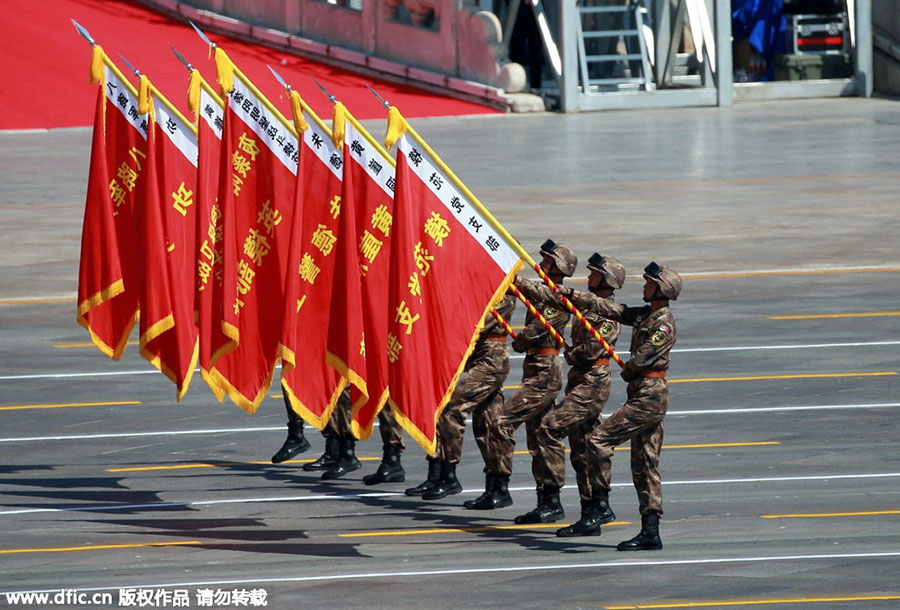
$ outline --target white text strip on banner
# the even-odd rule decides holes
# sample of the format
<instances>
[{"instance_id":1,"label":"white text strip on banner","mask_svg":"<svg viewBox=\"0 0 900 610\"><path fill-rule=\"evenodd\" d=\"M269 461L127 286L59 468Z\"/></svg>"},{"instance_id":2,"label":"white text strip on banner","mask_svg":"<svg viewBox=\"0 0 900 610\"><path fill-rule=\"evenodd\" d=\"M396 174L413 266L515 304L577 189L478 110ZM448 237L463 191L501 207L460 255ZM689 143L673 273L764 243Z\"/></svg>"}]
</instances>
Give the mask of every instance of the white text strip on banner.
<instances>
[{"instance_id":1,"label":"white text strip on banner","mask_svg":"<svg viewBox=\"0 0 900 610\"><path fill-rule=\"evenodd\" d=\"M261 138L265 141L270 150L274 152L276 156L292 173L296 175L299 157L296 137L291 131L265 104L261 103L248 86L239 78L234 79L234 88L230 94L231 106L236 115Z\"/></svg>"},{"instance_id":2,"label":"white text strip on banner","mask_svg":"<svg viewBox=\"0 0 900 610\"><path fill-rule=\"evenodd\" d=\"M161 126L171 141L184 156L189 161L196 167L198 155L197 140L196 135L193 131L184 121L171 111L168 107L159 97L153 94L156 122Z\"/></svg>"},{"instance_id":3,"label":"white text strip on banner","mask_svg":"<svg viewBox=\"0 0 900 610\"><path fill-rule=\"evenodd\" d=\"M141 135L146 141L148 137L149 126L148 119L138 113L138 102L136 96L134 96L128 86L119 79L115 72L109 66L105 66L106 80L106 96L119 110L129 122Z\"/></svg>"}]
</instances>

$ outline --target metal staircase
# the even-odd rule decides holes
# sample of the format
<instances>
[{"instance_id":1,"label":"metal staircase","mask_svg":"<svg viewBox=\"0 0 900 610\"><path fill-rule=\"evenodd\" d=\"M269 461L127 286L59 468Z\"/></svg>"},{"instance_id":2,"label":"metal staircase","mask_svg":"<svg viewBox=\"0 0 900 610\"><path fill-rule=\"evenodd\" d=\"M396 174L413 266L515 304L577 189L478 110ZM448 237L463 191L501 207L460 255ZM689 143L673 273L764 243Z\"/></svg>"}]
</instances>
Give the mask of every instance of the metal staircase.
<instances>
[{"instance_id":1,"label":"metal staircase","mask_svg":"<svg viewBox=\"0 0 900 610\"><path fill-rule=\"evenodd\" d=\"M581 82L583 93L615 90L643 88L647 92L655 89L647 45L644 35L643 6L640 0L633 0L628 4L614 5L584 5L585 0L578 0L577 34ZM627 52L623 54L614 52L620 38L624 41ZM622 65L627 61L628 75Z\"/></svg>"}]
</instances>

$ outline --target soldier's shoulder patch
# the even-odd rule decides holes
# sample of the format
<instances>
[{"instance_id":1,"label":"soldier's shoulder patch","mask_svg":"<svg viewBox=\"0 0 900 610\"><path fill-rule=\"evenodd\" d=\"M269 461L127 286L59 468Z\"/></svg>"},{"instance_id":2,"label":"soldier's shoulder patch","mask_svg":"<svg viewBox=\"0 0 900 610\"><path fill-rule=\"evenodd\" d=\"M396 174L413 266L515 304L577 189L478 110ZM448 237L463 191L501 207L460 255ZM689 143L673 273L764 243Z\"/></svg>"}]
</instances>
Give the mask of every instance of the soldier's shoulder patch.
<instances>
[{"instance_id":1,"label":"soldier's shoulder patch","mask_svg":"<svg viewBox=\"0 0 900 610\"><path fill-rule=\"evenodd\" d=\"M560 311L559 309L552 307L545 307L542 313L545 318L549 319L557 315Z\"/></svg>"},{"instance_id":2,"label":"soldier's shoulder patch","mask_svg":"<svg viewBox=\"0 0 900 610\"><path fill-rule=\"evenodd\" d=\"M610 321L607 320L603 322L598 331L601 336L605 338L609 337L612 333L614 329L614 324Z\"/></svg>"},{"instance_id":3,"label":"soldier's shoulder patch","mask_svg":"<svg viewBox=\"0 0 900 610\"><path fill-rule=\"evenodd\" d=\"M667 327L663 326L656 330L653 334L650 339L651 344L655 346L659 346L665 342L668 336L670 331Z\"/></svg>"}]
</instances>

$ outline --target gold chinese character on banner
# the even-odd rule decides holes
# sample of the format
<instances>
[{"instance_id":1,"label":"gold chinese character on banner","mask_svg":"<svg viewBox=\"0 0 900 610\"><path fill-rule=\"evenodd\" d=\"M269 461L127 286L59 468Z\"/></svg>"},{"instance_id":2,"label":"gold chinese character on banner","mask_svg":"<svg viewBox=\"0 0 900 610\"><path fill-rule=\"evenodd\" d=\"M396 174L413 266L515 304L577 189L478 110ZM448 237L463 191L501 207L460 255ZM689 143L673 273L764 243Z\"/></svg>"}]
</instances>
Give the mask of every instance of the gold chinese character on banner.
<instances>
[{"instance_id":1,"label":"gold chinese character on banner","mask_svg":"<svg viewBox=\"0 0 900 610\"><path fill-rule=\"evenodd\" d=\"M364 230L360 240L360 252L363 257L371 263L374 262L375 257L378 255L383 244L384 243L373 236L368 230Z\"/></svg>"},{"instance_id":2,"label":"gold chinese character on banner","mask_svg":"<svg viewBox=\"0 0 900 610\"><path fill-rule=\"evenodd\" d=\"M125 189L120 186L115 180L111 180L109 188L110 188L110 197L117 207L123 205L126 193ZM115 212L114 215L118 215L118 212Z\"/></svg>"},{"instance_id":3,"label":"gold chinese character on banner","mask_svg":"<svg viewBox=\"0 0 900 610\"><path fill-rule=\"evenodd\" d=\"M243 250L246 255L249 256L256 265L261 265L263 256L269 253L271 249L270 245L265 236L261 234L255 229L250 229L249 234L243 245Z\"/></svg>"},{"instance_id":4,"label":"gold chinese character on banner","mask_svg":"<svg viewBox=\"0 0 900 610\"><path fill-rule=\"evenodd\" d=\"M242 178L247 178L247 173L251 168L250 161L244 156L237 151L233 152L232 162L233 168L236 174L240 174Z\"/></svg>"},{"instance_id":5,"label":"gold chinese character on banner","mask_svg":"<svg viewBox=\"0 0 900 610\"><path fill-rule=\"evenodd\" d=\"M172 192L173 204L174 209L179 212L182 216L186 216L187 210L193 203L193 191L187 189L184 181L182 181L177 190L178 191Z\"/></svg>"},{"instance_id":6,"label":"gold chinese character on banner","mask_svg":"<svg viewBox=\"0 0 900 610\"><path fill-rule=\"evenodd\" d=\"M341 197L338 195L333 198L329 203L330 207L330 213L333 219L337 219L340 213L340 205Z\"/></svg>"},{"instance_id":7,"label":"gold chinese character on banner","mask_svg":"<svg viewBox=\"0 0 900 610\"><path fill-rule=\"evenodd\" d=\"M252 157L251 160L255 161L257 155L259 154L260 150L255 140L248 137L246 131L239 137L238 148Z\"/></svg>"},{"instance_id":8,"label":"gold chinese character on banner","mask_svg":"<svg viewBox=\"0 0 900 610\"><path fill-rule=\"evenodd\" d=\"M279 211L273 207L270 208L270 201L268 200L263 203L257 217L257 223L264 226L268 235L272 236L276 226L280 224L283 220L283 218Z\"/></svg>"},{"instance_id":9,"label":"gold chinese character on banner","mask_svg":"<svg viewBox=\"0 0 900 610\"><path fill-rule=\"evenodd\" d=\"M411 295L416 296L421 296L421 286L418 273L414 272L409 279L408 287Z\"/></svg>"},{"instance_id":10,"label":"gold chinese character on banner","mask_svg":"<svg viewBox=\"0 0 900 610\"><path fill-rule=\"evenodd\" d=\"M389 236L390 228L392 224L392 216L388 211L386 205L382 204L374 210L371 221L373 228L380 230L386 238Z\"/></svg>"},{"instance_id":11,"label":"gold chinese character on banner","mask_svg":"<svg viewBox=\"0 0 900 610\"><path fill-rule=\"evenodd\" d=\"M117 171L117 176L124 186L129 192L133 191L135 187L135 183L138 176L137 172L123 162Z\"/></svg>"},{"instance_id":12,"label":"gold chinese character on banner","mask_svg":"<svg viewBox=\"0 0 900 610\"><path fill-rule=\"evenodd\" d=\"M334 243L336 242L336 238L334 234L326 225L318 224L317 228L313 233L311 241L313 246L317 248L326 256L332 252Z\"/></svg>"},{"instance_id":13,"label":"gold chinese character on banner","mask_svg":"<svg viewBox=\"0 0 900 610\"><path fill-rule=\"evenodd\" d=\"M432 238L437 246L442 247L444 238L448 237L450 233L450 228L446 220L443 219L438 212L432 212L430 218L425 222L424 231L428 236Z\"/></svg>"},{"instance_id":14,"label":"gold chinese character on banner","mask_svg":"<svg viewBox=\"0 0 900 610\"><path fill-rule=\"evenodd\" d=\"M390 333L388 335L387 348L388 358L391 363L396 362L399 358L399 352L403 347L400 343L397 337Z\"/></svg>"},{"instance_id":15,"label":"gold chinese character on banner","mask_svg":"<svg viewBox=\"0 0 900 610\"><path fill-rule=\"evenodd\" d=\"M414 259L416 265L421 272L423 277L427 274L430 269L430 265L429 261L434 261L434 256L429 254L428 250L423 247L421 242L418 242L414 248Z\"/></svg>"},{"instance_id":16,"label":"gold chinese character on banner","mask_svg":"<svg viewBox=\"0 0 900 610\"><path fill-rule=\"evenodd\" d=\"M241 260L238 263L238 268L237 287L240 294L245 295L249 292L252 287L252 282L255 275L255 271L247 261Z\"/></svg>"},{"instance_id":17,"label":"gold chinese character on banner","mask_svg":"<svg viewBox=\"0 0 900 610\"><path fill-rule=\"evenodd\" d=\"M137 167L138 172L142 169L141 159L146 159L146 154L134 147L129 150L129 155L132 159Z\"/></svg>"},{"instance_id":18,"label":"gold chinese character on banner","mask_svg":"<svg viewBox=\"0 0 900 610\"><path fill-rule=\"evenodd\" d=\"M299 264L299 274L302 279L310 284L314 284L317 276L321 270L315 263L314 259L308 253L304 253Z\"/></svg>"},{"instance_id":19,"label":"gold chinese character on banner","mask_svg":"<svg viewBox=\"0 0 900 610\"><path fill-rule=\"evenodd\" d=\"M396 315L394 321L407 326L406 330L406 334L411 334L412 330L412 325L419 319L420 315L418 314L413 315L404 300L400 304L395 311Z\"/></svg>"}]
</instances>

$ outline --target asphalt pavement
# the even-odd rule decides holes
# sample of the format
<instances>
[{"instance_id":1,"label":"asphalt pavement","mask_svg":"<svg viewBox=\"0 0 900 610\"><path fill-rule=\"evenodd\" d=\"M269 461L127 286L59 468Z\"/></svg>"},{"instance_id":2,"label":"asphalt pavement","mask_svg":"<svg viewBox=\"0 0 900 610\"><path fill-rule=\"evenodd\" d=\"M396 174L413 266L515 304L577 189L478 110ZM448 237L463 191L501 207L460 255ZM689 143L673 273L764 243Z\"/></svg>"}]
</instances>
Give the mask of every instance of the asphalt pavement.
<instances>
[{"instance_id":1,"label":"asphalt pavement","mask_svg":"<svg viewBox=\"0 0 900 610\"><path fill-rule=\"evenodd\" d=\"M0 133L0 607L27 606L8 593L45 592L51 597L31 607L243 607L296 608L733 608L892 609L900 606L900 304L900 202L900 104L893 100L849 98L741 104L720 108L448 118L413 121L414 127L530 252L548 237L574 248L581 260L573 285L584 287L586 258L595 250L622 259L631 277L617 298L630 305L640 302L640 269L651 260L672 266L684 276L683 296L672 306L679 330L669 377L671 399L661 462L664 502L661 552L621 553L614 547L641 527L626 446L615 452L611 504L619 518L597 538L557 539L554 530L579 516L572 472L562 495L568 517L557 524L518 527L512 519L535 506L534 486L522 428L510 484L514 506L489 512L467 511L461 503L483 490L482 462L469 430L459 471L464 493L434 502L404 496L403 489L425 479L424 452L409 439L403 458L407 482L366 487L361 478L376 469L381 451L377 433L357 447L364 467L338 481L323 481L299 467L324 449L318 432L310 431L312 448L292 462L274 466L267 461L284 440L285 416L277 385L253 417L229 402L218 403L198 375L179 404L173 386L130 346L119 363L103 357L75 321L75 289L90 144L89 129ZM606 416L624 401L624 382L615 377ZM522 358L515 357L506 397L520 383ZM384 122L365 123L378 136Z\"/></svg>"}]
</instances>

